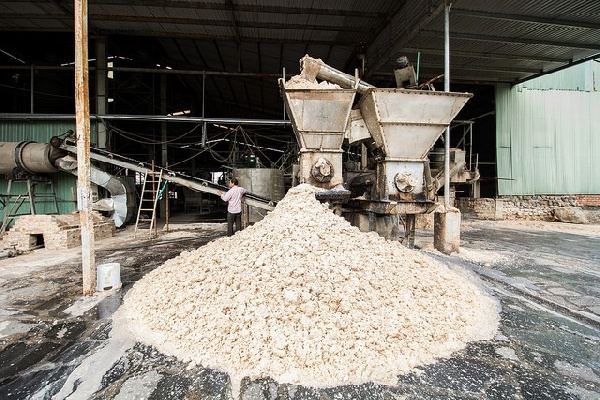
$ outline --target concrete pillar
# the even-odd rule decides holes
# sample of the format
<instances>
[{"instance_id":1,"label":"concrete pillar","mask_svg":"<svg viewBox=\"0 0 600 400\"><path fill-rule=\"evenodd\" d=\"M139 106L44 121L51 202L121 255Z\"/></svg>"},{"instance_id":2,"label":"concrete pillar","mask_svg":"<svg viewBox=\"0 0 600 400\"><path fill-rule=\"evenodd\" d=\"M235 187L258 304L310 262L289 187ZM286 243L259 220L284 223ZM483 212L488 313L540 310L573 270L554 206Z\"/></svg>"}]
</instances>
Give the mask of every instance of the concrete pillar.
<instances>
[{"instance_id":1,"label":"concrete pillar","mask_svg":"<svg viewBox=\"0 0 600 400\"><path fill-rule=\"evenodd\" d=\"M504 201L500 199L494 199L495 208L494 211L494 220L503 220L504 218L503 213L504 205Z\"/></svg>"},{"instance_id":2,"label":"concrete pillar","mask_svg":"<svg viewBox=\"0 0 600 400\"><path fill-rule=\"evenodd\" d=\"M434 248L439 251L445 254L449 254L452 252L458 252L460 248L460 236L461 214L457 208L449 207L445 211L435 213L434 220Z\"/></svg>"}]
</instances>

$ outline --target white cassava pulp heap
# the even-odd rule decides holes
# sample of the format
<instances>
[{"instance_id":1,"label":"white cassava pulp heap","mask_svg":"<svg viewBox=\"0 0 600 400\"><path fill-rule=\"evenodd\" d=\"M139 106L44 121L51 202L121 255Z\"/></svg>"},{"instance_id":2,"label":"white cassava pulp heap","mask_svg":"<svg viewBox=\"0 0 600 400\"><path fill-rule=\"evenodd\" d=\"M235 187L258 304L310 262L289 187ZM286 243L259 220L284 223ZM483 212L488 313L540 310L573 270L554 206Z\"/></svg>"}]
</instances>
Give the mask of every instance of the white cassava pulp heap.
<instances>
[{"instance_id":1,"label":"white cassava pulp heap","mask_svg":"<svg viewBox=\"0 0 600 400\"><path fill-rule=\"evenodd\" d=\"M397 375L463 348L466 342L491 338L497 326L497 304L468 279L425 255L384 239L373 233L362 233L316 200L312 186L302 185L292 189L265 219L231 237L218 239L194 251L185 252L156 269L135 284L127 296L122 310L136 338L178 358L228 372L234 384L246 376L253 378L269 376L281 383L323 386L369 382L396 384Z\"/></svg>"}]
</instances>

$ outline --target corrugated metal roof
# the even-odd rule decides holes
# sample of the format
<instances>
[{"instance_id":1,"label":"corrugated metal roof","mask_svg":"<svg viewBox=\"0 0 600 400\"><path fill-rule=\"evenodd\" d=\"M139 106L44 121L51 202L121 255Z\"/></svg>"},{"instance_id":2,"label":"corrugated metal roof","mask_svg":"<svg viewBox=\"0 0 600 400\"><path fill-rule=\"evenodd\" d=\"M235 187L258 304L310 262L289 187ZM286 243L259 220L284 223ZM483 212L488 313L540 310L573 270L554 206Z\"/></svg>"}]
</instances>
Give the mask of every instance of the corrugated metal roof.
<instances>
[{"instance_id":1,"label":"corrugated metal roof","mask_svg":"<svg viewBox=\"0 0 600 400\"><path fill-rule=\"evenodd\" d=\"M174 68L254 73L280 73L284 67L289 71L297 71L298 59L308 53L351 75L362 64L359 54L365 54L366 80L377 86L392 83L396 59L405 54L414 64L420 51L422 78L431 78L444 72L444 0L381 0L359 1L325 0L237 0L233 1L217 0L88 0L90 37L116 38L109 50L137 51L135 36L154 38L158 48L154 53L161 62ZM451 37L451 79L455 82L505 82L513 84L545 72L600 54L600 2L596 0L511 0L499 1L459 0L453 2L450 21ZM19 1L1 2L0 32L73 32L72 2L65 0ZM21 54L27 52L13 43L0 41L0 49ZM195 92L200 92L199 79L182 78ZM26 64L45 65L32 54L23 58ZM148 59L143 64L133 56L129 66L148 66ZM0 64L10 64L15 61L0 54Z\"/></svg>"}]
</instances>

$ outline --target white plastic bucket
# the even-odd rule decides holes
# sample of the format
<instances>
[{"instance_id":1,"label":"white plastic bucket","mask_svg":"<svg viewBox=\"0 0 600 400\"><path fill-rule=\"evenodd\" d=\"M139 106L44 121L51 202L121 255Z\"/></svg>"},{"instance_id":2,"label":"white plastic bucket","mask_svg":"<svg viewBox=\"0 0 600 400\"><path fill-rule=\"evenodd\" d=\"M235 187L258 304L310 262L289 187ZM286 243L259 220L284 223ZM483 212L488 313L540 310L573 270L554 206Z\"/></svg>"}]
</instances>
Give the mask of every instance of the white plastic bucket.
<instances>
[{"instance_id":1,"label":"white plastic bucket","mask_svg":"<svg viewBox=\"0 0 600 400\"><path fill-rule=\"evenodd\" d=\"M97 290L99 292L113 289L117 289L121 287L120 272L120 263L106 263L97 266Z\"/></svg>"}]
</instances>

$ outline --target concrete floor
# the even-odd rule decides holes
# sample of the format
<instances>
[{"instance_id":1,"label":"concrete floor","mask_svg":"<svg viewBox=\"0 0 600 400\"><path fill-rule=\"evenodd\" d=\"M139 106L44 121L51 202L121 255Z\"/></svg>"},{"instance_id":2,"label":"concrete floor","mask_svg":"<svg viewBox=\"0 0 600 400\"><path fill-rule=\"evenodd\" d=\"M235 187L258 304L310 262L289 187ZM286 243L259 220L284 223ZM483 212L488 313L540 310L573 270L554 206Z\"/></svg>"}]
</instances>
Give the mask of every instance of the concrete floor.
<instances>
[{"instance_id":1,"label":"concrete floor","mask_svg":"<svg viewBox=\"0 0 600 400\"><path fill-rule=\"evenodd\" d=\"M502 306L500 330L494 340L472 343L452 357L399 377L397 386L389 387L370 384L320 389L278 384L270 379L242 382L241 399L600 399L600 227L582 231L563 229L567 224L540 227L524 224L518 228L487 221L465 221L461 239L462 252L448 256L431 250L432 234L428 231L418 231L417 244L434 257L454 268L465 268L476 273L500 301ZM82 299L79 250L59 251L39 250L0 262L0 399L227 399L231 397L228 376L222 372L200 368L192 368L147 346L120 342L110 336L112 325L111 315L119 307L122 295L142 275L184 250L195 248L223 234L223 225L181 225L185 230L162 235L152 242L134 239L132 229L120 230L116 237L97 242L96 263L120 262L123 290L103 293Z\"/></svg>"}]
</instances>

